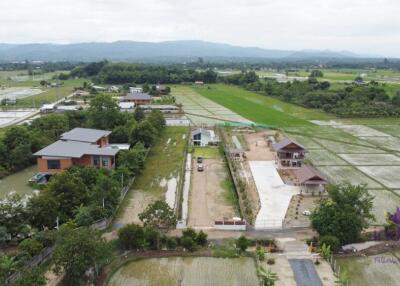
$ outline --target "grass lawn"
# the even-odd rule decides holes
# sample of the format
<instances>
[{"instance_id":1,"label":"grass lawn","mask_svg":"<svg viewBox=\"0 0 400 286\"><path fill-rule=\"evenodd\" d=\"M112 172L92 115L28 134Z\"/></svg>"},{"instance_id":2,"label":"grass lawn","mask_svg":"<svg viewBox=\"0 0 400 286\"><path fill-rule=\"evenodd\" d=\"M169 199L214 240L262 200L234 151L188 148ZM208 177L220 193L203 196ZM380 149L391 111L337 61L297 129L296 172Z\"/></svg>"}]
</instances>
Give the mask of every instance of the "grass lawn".
<instances>
[{"instance_id":1,"label":"grass lawn","mask_svg":"<svg viewBox=\"0 0 400 286\"><path fill-rule=\"evenodd\" d=\"M146 160L144 170L142 174L138 176L133 185L132 189L145 191L155 195L160 195L164 194L166 188L160 185L160 184L163 179L167 180L175 177L176 179L180 175L181 169L184 159L187 142L187 127L167 127L162 135L151 149ZM186 135L184 140L184 134Z\"/></svg>"},{"instance_id":2,"label":"grass lawn","mask_svg":"<svg viewBox=\"0 0 400 286\"><path fill-rule=\"evenodd\" d=\"M196 157L201 157L209 159L213 159L220 158L220 151L218 147L195 147L194 149L193 156Z\"/></svg>"},{"instance_id":3,"label":"grass lawn","mask_svg":"<svg viewBox=\"0 0 400 286\"><path fill-rule=\"evenodd\" d=\"M252 92L237 87L220 84L210 85L209 88L203 87L194 88L196 91L205 97L225 107L254 122L278 127L299 126L313 125L307 120L326 120L336 118L332 115L330 115L323 112L304 108L288 103L286 103L277 99Z\"/></svg>"}]
</instances>

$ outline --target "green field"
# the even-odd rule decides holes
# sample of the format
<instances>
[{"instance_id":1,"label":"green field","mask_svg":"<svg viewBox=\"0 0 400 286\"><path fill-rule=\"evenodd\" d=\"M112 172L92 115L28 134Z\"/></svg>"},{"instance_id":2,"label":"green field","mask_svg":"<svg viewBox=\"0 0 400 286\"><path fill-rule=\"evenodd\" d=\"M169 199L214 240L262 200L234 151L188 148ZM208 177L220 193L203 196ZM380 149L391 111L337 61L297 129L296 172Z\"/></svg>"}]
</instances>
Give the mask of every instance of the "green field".
<instances>
[{"instance_id":1,"label":"green field","mask_svg":"<svg viewBox=\"0 0 400 286\"><path fill-rule=\"evenodd\" d=\"M209 159L213 159L220 158L220 151L218 147L198 147L194 148L193 156L196 157L201 157Z\"/></svg>"},{"instance_id":2,"label":"green field","mask_svg":"<svg viewBox=\"0 0 400 286\"><path fill-rule=\"evenodd\" d=\"M326 120L336 118L333 116L320 111L303 108L290 103L286 103L277 99L252 92L237 87L220 84L207 86L194 88L194 90L209 99L225 107L254 122L278 127L301 126L313 125L307 120Z\"/></svg>"},{"instance_id":3,"label":"green field","mask_svg":"<svg viewBox=\"0 0 400 286\"><path fill-rule=\"evenodd\" d=\"M162 195L165 191L165 187L161 186L160 183L163 179L168 180L174 177L178 178L182 169L182 162L184 161L185 151L187 144L187 127L167 127L166 129L155 145L151 148L146 161L144 170L142 174L138 176L133 185L132 188L136 190L142 190L157 195Z\"/></svg>"}]
</instances>

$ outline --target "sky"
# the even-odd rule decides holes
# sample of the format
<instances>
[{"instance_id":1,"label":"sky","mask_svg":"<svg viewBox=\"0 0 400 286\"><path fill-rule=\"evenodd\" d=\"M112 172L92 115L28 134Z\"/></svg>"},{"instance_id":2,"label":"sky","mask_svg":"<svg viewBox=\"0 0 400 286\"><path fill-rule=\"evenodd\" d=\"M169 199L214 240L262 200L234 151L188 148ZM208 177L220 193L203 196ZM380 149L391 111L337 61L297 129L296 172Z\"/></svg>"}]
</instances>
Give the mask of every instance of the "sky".
<instances>
[{"instance_id":1,"label":"sky","mask_svg":"<svg viewBox=\"0 0 400 286\"><path fill-rule=\"evenodd\" d=\"M377 55L391 57L400 57L400 0L238 0L67 0L0 0L0 43L50 43L105 42L124 40L157 42L171 40L201 40L245 46L254 46L271 49L299 50L304 49L333 50L339 51L346 50L368 55Z\"/></svg>"}]
</instances>

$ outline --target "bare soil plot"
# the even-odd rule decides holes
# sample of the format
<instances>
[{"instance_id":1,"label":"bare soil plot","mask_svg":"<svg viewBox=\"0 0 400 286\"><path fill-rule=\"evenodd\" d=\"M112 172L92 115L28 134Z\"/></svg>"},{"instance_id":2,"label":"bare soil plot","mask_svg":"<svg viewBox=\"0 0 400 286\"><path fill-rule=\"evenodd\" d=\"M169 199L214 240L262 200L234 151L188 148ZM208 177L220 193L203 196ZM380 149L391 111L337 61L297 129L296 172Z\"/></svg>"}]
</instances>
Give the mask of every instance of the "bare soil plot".
<instances>
[{"instance_id":1,"label":"bare soil plot","mask_svg":"<svg viewBox=\"0 0 400 286\"><path fill-rule=\"evenodd\" d=\"M317 168L327 177L330 182L335 183L342 183L347 182L353 184L367 184L367 188L377 188L375 189L383 188L383 186L379 184L365 175L361 172L355 169L355 167L349 166L321 166Z\"/></svg>"},{"instance_id":2,"label":"bare soil plot","mask_svg":"<svg viewBox=\"0 0 400 286\"><path fill-rule=\"evenodd\" d=\"M275 159L275 153L270 150L264 136L273 135L276 133L273 131L261 131L263 132L252 133L248 133L243 135L247 143L248 151L244 152L248 161L267 161Z\"/></svg>"},{"instance_id":3,"label":"bare soil plot","mask_svg":"<svg viewBox=\"0 0 400 286\"><path fill-rule=\"evenodd\" d=\"M377 166L358 166L357 168L371 177L378 181L383 185L388 188L399 189L400 187L400 182L399 178L400 170L400 166L383 166L385 167Z\"/></svg>"},{"instance_id":4,"label":"bare soil plot","mask_svg":"<svg viewBox=\"0 0 400 286\"><path fill-rule=\"evenodd\" d=\"M369 166L369 165L374 166L382 166L386 165L391 166L396 165L400 165L400 157L396 156L392 154L339 154L339 156L348 162L352 165Z\"/></svg>"},{"instance_id":5,"label":"bare soil plot","mask_svg":"<svg viewBox=\"0 0 400 286\"><path fill-rule=\"evenodd\" d=\"M303 215L303 212L307 210L311 212L313 210L319 205L320 197L316 196L315 197L311 196L303 196L297 195L292 197L285 218L285 225L291 227L310 227L311 224L309 216Z\"/></svg>"},{"instance_id":6,"label":"bare soil plot","mask_svg":"<svg viewBox=\"0 0 400 286\"><path fill-rule=\"evenodd\" d=\"M311 163L315 166L322 166L341 165L348 165L348 163L337 156L331 152L328 151L324 149L312 149L307 155L307 159L311 161Z\"/></svg>"},{"instance_id":7,"label":"bare soil plot","mask_svg":"<svg viewBox=\"0 0 400 286\"><path fill-rule=\"evenodd\" d=\"M223 185L227 175L224 163L222 159L203 159L204 172L197 171L197 165L195 161L193 161L192 186L191 188L189 202L189 209L188 226L193 227L213 227L215 220L228 219L232 219L235 215L234 207L225 199L225 190Z\"/></svg>"},{"instance_id":8,"label":"bare soil plot","mask_svg":"<svg viewBox=\"0 0 400 286\"><path fill-rule=\"evenodd\" d=\"M385 214L387 212L393 212L397 209L396 208L400 206L400 196L393 193L393 192L386 190L369 190L369 193L374 196L373 205L373 212L376 218L376 221L371 224L381 225L385 223L386 223Z\"/></svg>"}]
</instances>

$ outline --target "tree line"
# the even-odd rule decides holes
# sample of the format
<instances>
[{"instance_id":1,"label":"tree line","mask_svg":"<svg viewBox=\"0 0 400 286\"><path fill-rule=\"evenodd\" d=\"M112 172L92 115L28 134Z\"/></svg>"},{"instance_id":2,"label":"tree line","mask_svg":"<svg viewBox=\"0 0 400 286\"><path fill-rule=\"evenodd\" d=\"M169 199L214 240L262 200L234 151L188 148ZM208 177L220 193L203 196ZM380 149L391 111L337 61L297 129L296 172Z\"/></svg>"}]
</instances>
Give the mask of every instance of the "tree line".
<instances>
[{"instance_id":1,"label":"tree line","mask_svg":"<svg viewBox=\"0 0 400 286\"><path fill-rule=\"evenodd\" d=\"M325 111L341 117L373 117L400 116L400 89L393 98L389 96L384 89L382 84L372 81L368 83L358 83L348 84L341 88L332 88L328 81L321 81L316 78L311 76L305 81L301 81L295 80L291 82L280 83L274 79L261 79L256 75L254 71L251 71L220 78L224 83L238 85L252 91L277 98L287 102L292 103L308 108L321 109ZM313 70L313 75L321 76L321 74Z\"/></svg>"},{"instance_id":2,"label":"tree line","mask_svg":"<svg viewBox=\"0 0 400 286\"><path fill-rule=\"evenodd\" d=\"M215 83L217 78L217 73L210 69L204 71L200 71L193 69L188 69L175 66L167 66L123 63L108 63L107 61L103 61L80 66L79 66L72 70L70 74L73 77L91 77L94 82L108 84L125 84L129 83L136 84L154 83L167 84L174 84L186 82L202 81L206 83Z\"/></svg>"}]
</instances>

